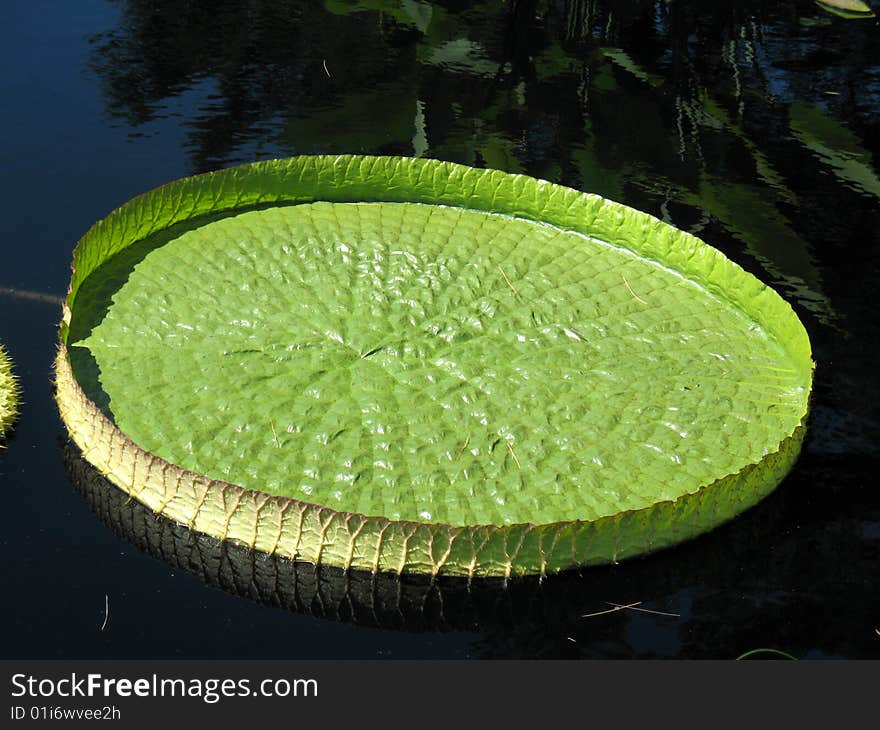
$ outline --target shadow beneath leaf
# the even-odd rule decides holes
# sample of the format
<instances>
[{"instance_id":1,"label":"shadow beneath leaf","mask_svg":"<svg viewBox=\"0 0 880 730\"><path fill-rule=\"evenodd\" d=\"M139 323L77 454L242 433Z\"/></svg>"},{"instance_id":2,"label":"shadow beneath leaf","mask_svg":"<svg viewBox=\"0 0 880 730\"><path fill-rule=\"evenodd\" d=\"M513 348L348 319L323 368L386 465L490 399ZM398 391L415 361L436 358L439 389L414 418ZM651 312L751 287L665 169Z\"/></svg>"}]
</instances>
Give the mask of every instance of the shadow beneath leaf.
<instances>
[{"instance_id":1,"label":"shadow beneath leaf","mask_svg":"<svg viewBox=\"0 0 880 730\"><path fill-rule=\"evenodd\" d=\"M130 245L101 264L80 284L72 305L71 320L66 340L71 364L75 378L85 393L102 411L109 419L114 420L110 395L103 389L100 366L86 345L81 345L105 319L117 293L127 283L132 272L151 252L178 238L185 233L217 221L251 211L285 206L284 203L263 203L196 217L160 231Z\"/></svg>"}]
</instances>

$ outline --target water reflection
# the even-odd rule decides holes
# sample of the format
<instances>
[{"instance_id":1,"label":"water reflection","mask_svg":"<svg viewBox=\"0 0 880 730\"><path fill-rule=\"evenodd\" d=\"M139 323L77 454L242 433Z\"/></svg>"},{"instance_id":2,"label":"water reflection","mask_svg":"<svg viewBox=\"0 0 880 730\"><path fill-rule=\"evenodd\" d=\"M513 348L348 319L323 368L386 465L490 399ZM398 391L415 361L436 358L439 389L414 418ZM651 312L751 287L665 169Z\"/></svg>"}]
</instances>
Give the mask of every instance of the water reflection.
<instances>
[{"instance_id":1,"label":"water reflection","mask_svg":"<svg viewBox=\"0 0 880 730\"><path fill-rule=\"evenodd\" d=\"M847 650L849 656L871 656L873 626L880 603L853 599L860 594L866 568L878 559L880 511L865 522L865 513L849 514L832 526L813 531L806 522L793 529L790 522L802 485L788 483L759 506L711 534L677 548L616 566L564 573L544 579L468 579L383 575L315 566L265 554L199 534L154 513L108 482L69 444L63 449L68 475L103 524L147 554L193 574L211 586L257 602L329 620L411 632L476 631L476 650L484 657L622 657L703 656L732 658L756 647L777 646L800 657ZM804 584L808 570L824 560L838 567L833 582ZM873 535L873 543L859 544L859 529ZM828 615L840 622L839 631L828 632ZM807 548L798 529L810 530ZM633 607L613 612L615 605ZM864 549L873 544L873 555Z\"/></svg>"},{"instance_id":2,"label":"water reflection","mask_svg":"<svg viewBox=\"0 0 880 730\"><path fill-rule=\"evenodd\" d=\"M415 154L527 173L596 192L639 207L698 233L717 225L742 246L791 297L826 323L837 317L817 262L816 244L798 213L800 177L809 175L824 206L838 205L857 223L876 202L880 184L864 141L876 125L880 76L877 35L862 23L848 24L794 2L675 3L523 0L511 3L339 2L191 2L126 0L120 27L93 39L92 69L99 75L110 110L140 134L182 94L194 95L182 121L194 172L239 161L295 153L344 152Z\"/></svg>"},{"instance_id":3,"label":"water reflection","mask_svg":"<svg viewBox=\"0 0 880 730\"><path fill-rule=\"evenodd\" d=\"M108 111L133 136L161 133L170 116L185 136L183 147L193 173L260 158L302 153L353 153L421 155L533 175L611 197L696 233L783 293L807 325L818 366L809 430L802 459L776 495L731 524L689 546L614 569L495 589L401 585L383 590L379 609L363 601L375 589L358 578L301 578L296 571L222 548L206 580L229 590L262 570L310 588L253 595L298 610L381 625L389 615L406 628L478 628L485 656L734 656L757 646L778 646L800 656L815 652L876 657L878 597L870 583L880 560L876 527L880 514L875 482L880 411L876 365L865 353L865 344L880 341L876 304L880 218L880 38L876 20L844 21L808 2L751 0L649 2L642 0L517 0L508 3L406 0L232 1L119 0L119 25L92 39L90 68L101 84ZM165 525L166 538L130 537L146 550L199 568L202 543ZM683 614L680 619L624 612L585 621L579 615L638 599L650 608ZM414 618L400 604L425 607ZM104 518L122 532L119 516ZM116 513L99 500L98 513Z\"/></svg>"}]
</instances>

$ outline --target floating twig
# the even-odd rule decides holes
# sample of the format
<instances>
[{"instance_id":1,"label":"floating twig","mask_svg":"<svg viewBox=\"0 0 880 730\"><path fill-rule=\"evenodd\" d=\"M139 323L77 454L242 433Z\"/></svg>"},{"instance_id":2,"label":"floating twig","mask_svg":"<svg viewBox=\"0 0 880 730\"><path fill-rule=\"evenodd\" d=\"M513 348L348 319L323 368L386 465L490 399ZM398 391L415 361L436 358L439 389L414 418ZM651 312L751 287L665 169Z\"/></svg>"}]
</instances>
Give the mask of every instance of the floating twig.
<instances>
[{"instance_id":1,"label":"floating twig","mask_svg":"<svg viewBox=\"0 0 880 730\"><path fill-rule=\"evenodd\" d=\"M505 442L508 450L516 465L519 470L521 467L519 460L510 443L511 442Z\"/></svg>"},{"instance_id":2,"label":"floating twig","mask_svg":"<svg viewBox=\"0 0 880 730\"><path fill-rule=\"evenodd\" d=\"M664 616L680 618L680 614L665 612L633 606L623 606L622 604L606 601L608 605L618 608L630 608L636 611Z\"/></svg>"},{"instance_id":3,"label":"floating twig","mask_svg":"<svg viewBox=\"0 0 880 730\"><path fill-rule=\"evenodd\" d=\"M758 648L746 652L736 658L737 661L744 659L755 654L766 653L778 655L786 658L790 660L797 660L797 658L786 652L771 648Z\"/></svg>"},{"instance_id":4,"label":"floating twig","mask_svg":"<svg viewBox=\"0 0 880 730\"><path fill-rule=\"evenodd\" d=\"M502 267L499 264L499 270L502 276L507 284L514 293L516 295L518 295L518 291L513 285L505 273Z\"/></svg>"},{"instance_id":5,"label":"floating twig","mask_svg":"<svg viewBox=\"0 0 880 730\"><path fill-rule=\"evenodd\" d=\"M632 297L641 303L647 306L647 302L642 299L634 292L626 278L625 275L622 275L623 280L625 285Z\"/></svg>"},{"instance_id":6,"label":"floating twig","mask_svg":"<svg viewBox=\"0 0 880 730\"><path fill-rule=\"evenodd\" d=\"M588 614L582 615L581 618L589 618L612 613L622 610L636 607L642 604L641 600L633 603L624 605L615 605L613 608Z\"/></svg>"},{"instance_id":7,"label":"floating twig","mask_svg":"<svg viewBox=\"0 0 880 730\"><path fill-rule=\"evenodd\" d=\"M109 619L109 598L108 594L105 594L105 610L104 619L102 624L99 631L103 632L107 626Z\"/></svg>"},{"instance_id":8,"label":"floating twig","mask_svg":"<svg viewBox=\"0 0 880 730\"><path fill-rule=\"evenodd\" d=\"M10 287L0 287L0 295L6 296L18 299L25 300L36 301L60 305L64 303L64 299L58 296L42 292L18 289Z\"/></svg>"},{"instance_id":9,"label":"floating twig","mask_svg":"<svg viewBox=\"0 0 880 730\"><path fill-rule=\"evenodd\" d=\"M326 59L322 59L322 62L323 68L328 78L332 78L330 73L328 69Z\"/></svg>"}]
</instances>

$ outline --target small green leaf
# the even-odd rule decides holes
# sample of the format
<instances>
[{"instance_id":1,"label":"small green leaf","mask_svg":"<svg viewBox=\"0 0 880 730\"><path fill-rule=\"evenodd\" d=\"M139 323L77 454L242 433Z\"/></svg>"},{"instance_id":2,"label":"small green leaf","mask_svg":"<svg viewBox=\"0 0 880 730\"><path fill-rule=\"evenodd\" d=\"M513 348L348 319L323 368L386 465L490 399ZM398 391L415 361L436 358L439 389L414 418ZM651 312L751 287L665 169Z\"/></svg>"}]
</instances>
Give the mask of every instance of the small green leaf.
<instances>
[{"instance_id":1,"label":"small green leaf","mask_svg":"<svg viewBox=\"0 0 880 730\"><path fill-rule=\"evenodd\" d=\"M847 19L870 18L876 15L870 6L860 0L815 0L816 5L828 12L843 18Z\"/></svg>"}]
</instances>

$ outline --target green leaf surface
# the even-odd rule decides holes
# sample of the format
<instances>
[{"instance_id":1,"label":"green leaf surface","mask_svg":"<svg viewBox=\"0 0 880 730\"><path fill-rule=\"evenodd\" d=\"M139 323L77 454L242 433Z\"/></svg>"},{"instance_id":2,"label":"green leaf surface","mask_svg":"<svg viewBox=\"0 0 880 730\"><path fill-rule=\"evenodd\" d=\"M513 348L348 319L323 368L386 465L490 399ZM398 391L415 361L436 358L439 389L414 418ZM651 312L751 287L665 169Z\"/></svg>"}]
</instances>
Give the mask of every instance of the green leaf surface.
<instances>
[{"instance_id":1,"label":"green leaf surface","mask_svg":"<svg viewBox=\"0 0 880 730\"><path fill-rule=\"evenodd\" d=\"M59 366L59 405L73 436L90 460L133 495L181 522L273 552L337 565L472 574L539 572L625 557L686 538L735 515L775 486L797 453L813 373L808 338L790 308L775 293L697 239L624 206L531 178L425 160L396 158L318 157L260 163L174 183L131 202L94 227L77 248Z\"/></svg>"},{"instance_id":2,"label":"green leaf surface","mask_svg":"<svg viewBox=\"0 0 880 730\"><path fill-rule=\"evenodd\" d=\"M797 421L806 397L796 368L781 347L736 308L669 270L612 246L539 223L454 208L402 203L316 203L250 212L201 227L153 251L134 269L103 321L85 341L98 365L116 425L144 448L190 470L250 487L368 515L462 525L593 519L675 498L758 459L779 441L778 423Z\"/></svg>"}]
</instances>

